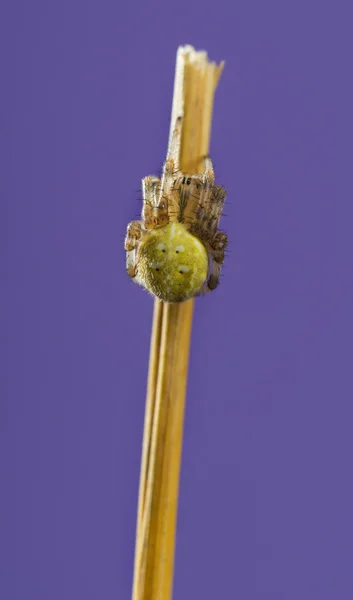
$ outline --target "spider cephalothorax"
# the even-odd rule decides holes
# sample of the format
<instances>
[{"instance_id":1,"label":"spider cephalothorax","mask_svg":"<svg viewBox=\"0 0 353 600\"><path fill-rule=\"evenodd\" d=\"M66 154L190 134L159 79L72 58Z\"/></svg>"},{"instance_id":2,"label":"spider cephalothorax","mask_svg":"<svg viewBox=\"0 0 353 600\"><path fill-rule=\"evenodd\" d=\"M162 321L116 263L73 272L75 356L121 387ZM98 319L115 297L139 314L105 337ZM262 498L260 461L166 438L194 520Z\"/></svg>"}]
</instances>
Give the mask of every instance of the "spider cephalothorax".
<instances>
[{"instance_id":1,"label":"spider cephalothorax","mask_svg":"<svg viewBox=\"0 0 353 600\"><path fill-rule=\"evenodd\" d=\"M213 290L218 286L221 266L224 260L227 237L225 233L218 231L219 224L225 198L225 190L214 183L214 174L212 162L208 156L204 160L204 170L202 174L190 175L181 172L178 165L182 119L178 118L164 167L161 180L154 176L146 176L142 182L143 204L141 221L133 221L128 225L125 241L125 248L127 255L127 271L130 277L162 301L174 303L184 301L190 298Z\"/></svg>"}]
</instances>

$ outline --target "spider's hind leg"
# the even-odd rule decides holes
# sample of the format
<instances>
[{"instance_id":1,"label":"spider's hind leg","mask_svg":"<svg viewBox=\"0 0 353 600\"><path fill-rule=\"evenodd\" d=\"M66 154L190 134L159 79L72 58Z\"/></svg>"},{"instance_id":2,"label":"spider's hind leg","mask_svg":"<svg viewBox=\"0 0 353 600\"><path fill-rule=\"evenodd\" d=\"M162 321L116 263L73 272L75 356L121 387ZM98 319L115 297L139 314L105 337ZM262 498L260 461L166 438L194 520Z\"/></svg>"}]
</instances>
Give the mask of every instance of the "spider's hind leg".
<instances>
[{"instance_id":1,"label":"spider's hind leg","mask_svg":"<svg viewBox=\"0 0 353 600\"><path fill-rule=\"evenodd\" d=\"M211 271L207 280L205 283L201 292L204 294L217 288L219 284L221 267L224 261L225 255L225 251L228 243L228 239L227 235L223 232L217 232L212 241L209 245L209 251L211 255L212 260Z\"/></svg>"},{"instance_id":2,"label":"spider's hind leg","mask_svg":"<svg viewBox=\"0 0 353 600\"><path fill-rule=\"evenodd\" d=\"M140 221L133 221L128 224L127 229L124 245L126 253L135 249L136 249L138 242L142 235L142 225Z\"/></svg>"},{"instance_id":3,"label":"spider's hind leg","mask_svg":"<svg viewBox=\"0 0 353 600\"><path fill-rule=\"evenodd\" d=\"M142 225L140 221L131 221L127 227L127 231L125 239L126 263L126 267L128 275L133 279L137 276L137 271L136 256L138 243L142 236Z\"/></svg>"}]
</instances>

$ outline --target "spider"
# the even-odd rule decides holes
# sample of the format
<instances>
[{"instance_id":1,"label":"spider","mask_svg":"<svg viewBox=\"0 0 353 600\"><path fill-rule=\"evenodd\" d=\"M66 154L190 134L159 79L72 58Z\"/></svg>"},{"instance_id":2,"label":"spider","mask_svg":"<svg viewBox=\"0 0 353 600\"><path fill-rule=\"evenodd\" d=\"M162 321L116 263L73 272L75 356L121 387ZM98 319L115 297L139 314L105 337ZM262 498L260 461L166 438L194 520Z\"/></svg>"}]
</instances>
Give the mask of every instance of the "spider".
<instances>
[{"instance_id":1,"label":"spider","mask_svg":"<svg viewBox=\"0 0 353 600\"><path fill-rule=\"evenodd\" d=\"M147 176L142 181L143 204L141 220L129 222L125 239L126 265L128 275L160 300L170 303L177 303L213 290L218 286L221 266L224 260L227 243L227 235L218 229L226 194L224 188L214 184L214 171L210 157L204 157L204 169L202 174L190 175L181 172L179 165L182 117L178 117L163 168L161 180L154 176Z\"/></svg>"}]
</instances>

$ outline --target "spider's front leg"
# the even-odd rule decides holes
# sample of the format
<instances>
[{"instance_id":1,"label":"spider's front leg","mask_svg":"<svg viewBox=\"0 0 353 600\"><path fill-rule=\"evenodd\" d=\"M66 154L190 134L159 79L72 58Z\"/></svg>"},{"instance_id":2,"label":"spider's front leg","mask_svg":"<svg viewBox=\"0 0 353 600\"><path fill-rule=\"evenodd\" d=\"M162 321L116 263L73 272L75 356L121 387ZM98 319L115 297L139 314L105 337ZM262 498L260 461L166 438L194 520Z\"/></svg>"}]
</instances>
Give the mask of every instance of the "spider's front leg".
<instances>
[{"instance_id":1,"label":"spider's front leg","mask_svg":"<svg viewBox=\"0 0 353 600\"><path fill-rule=\"evenodd\" d=\"M140 221L131 221L127 227L127 231L125 239L126 263L126 267L128 275L132 278L135 278L137 274L136 256L138 243L142 236L142 225Z\"/></svg>"},{"instance_id":2,"label":"spider's front leg","mask_svg":"<svg viewBox=\"0 0 353 600\"><path fill-rule=\"evenodd\" d=\"M173 199L174 184L176 176L180 169L179 163L181 140L182 117L180 115L176 120L175 125L168 149L166 160L163 166L162 181L162 193L174 204L176 199Z\"/></svg>"},{"instance_id":3,"label":"spider's front leg","mask_svg":"<svg viewBox=\"0 0 353 600\"><path fill-rule=\"evenodd\" d=\"M172 175L179 170L179 161L181 140L182 117L180 115L176 120L175 126L168 150L166 161L164 165L163 174L163 178L168 175Z\"/></svg>"},{"instance_id":4,"label":"spider's front leg","mask_svg":"<svg viewBox=\"0 0 353 600\"><path fill-rule=\"evenodd\" d=\"M168 199L163 190L160 179L155 176L147 176L142 181L142 189L143 201L142 216L143 224L146 230L149 230L166 225L169 221L168 210Z\"/></svg>"},{"instance_id":5,"label":"spider's front leg","mask_svg":"<svg viewBox=\"0 0 353 600\"><path fill-rule=\"evenodd\" d=\"M203 182L207 189L209 189L214 183L215 178L213 164L211 158L207 155L204 160L204 171L202 176L203 178Z\"/></svg>"}]
</instances>

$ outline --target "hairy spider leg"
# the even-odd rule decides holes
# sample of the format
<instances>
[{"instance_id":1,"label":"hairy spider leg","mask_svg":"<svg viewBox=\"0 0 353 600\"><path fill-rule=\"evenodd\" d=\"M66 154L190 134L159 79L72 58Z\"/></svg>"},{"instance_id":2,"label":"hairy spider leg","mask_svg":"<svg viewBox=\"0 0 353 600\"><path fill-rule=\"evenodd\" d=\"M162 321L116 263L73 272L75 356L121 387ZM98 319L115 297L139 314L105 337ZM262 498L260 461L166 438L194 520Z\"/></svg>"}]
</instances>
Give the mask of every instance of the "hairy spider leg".
<instances>
[{"instance_id":1,"label":"hairy spider leg","mask_svg":"<svg viewBox=\"0 0 353 600\"><path fill-rule=\"evenodd\" d=\"M133 221L128 224L127 229L125 240L126 262L126 267L128 274L131 278L135 278L137 274L136 254L138 243L142 236L142 225L140 221Z\"/></svg>"}]
</instances>

